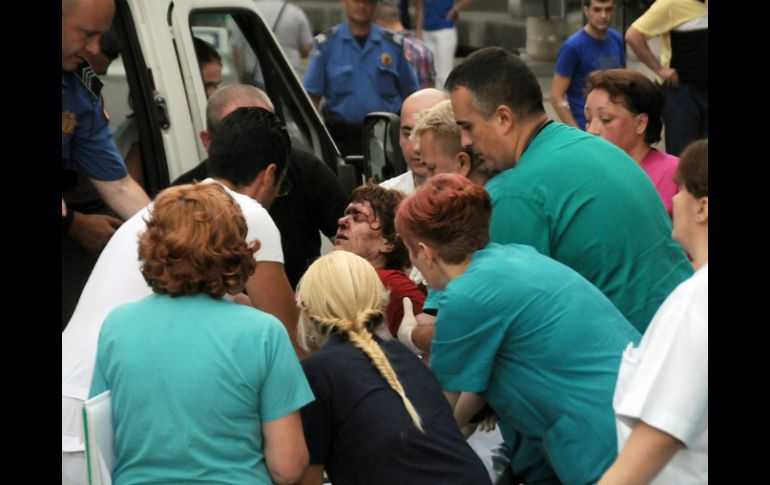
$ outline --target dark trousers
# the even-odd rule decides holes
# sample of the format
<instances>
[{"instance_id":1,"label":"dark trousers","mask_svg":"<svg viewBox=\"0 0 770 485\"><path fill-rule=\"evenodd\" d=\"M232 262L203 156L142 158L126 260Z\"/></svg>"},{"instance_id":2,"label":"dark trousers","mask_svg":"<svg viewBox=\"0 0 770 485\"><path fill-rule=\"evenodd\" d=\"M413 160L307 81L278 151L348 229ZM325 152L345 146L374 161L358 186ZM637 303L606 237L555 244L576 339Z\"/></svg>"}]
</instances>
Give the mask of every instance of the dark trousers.
<instances>
[{"instance_id":1,"label":"dark trousers","mask_svg":"<svg viewBox=\"0 0 770 485\"><path fill-rule=\"evenodd\" d=\"M665 104L663 115L665 130L665 144L666 152L675 156L679 156L686 146L693 141L708 136L708 90L682 84L677 89L664 86Z\"/></svg>"}]
</instances>

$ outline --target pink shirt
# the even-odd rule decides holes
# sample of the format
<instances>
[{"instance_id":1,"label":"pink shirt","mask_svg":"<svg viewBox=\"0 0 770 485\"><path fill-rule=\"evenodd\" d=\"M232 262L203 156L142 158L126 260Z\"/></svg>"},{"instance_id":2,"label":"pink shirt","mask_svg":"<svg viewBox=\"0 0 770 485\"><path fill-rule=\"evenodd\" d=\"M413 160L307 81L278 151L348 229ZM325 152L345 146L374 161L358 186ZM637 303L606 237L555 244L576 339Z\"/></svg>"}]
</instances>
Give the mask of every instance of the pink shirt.
<instances>
[{"instance_id":1,"label":"pink shirt","mask_svg":"<svg viewBox=\"0 0 770 485\"><path fill-rule=\"evenodd\" d=\"M666 209L670 217L672 216L672 200L674 195L680 190L673 180L673 177L679 162L679 158L675 156L665 153L653 148L641 162L641 167L652 181L659 194Z\"/></svg>"}]
</instances>

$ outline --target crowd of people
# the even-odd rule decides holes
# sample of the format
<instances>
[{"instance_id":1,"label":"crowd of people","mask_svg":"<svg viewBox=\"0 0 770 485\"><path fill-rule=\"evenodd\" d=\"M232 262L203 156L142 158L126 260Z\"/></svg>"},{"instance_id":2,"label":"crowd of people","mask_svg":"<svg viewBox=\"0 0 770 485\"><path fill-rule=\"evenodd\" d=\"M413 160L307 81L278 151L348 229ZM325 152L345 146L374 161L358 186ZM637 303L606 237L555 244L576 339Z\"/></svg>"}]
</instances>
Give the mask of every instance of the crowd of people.
<instances>
[{"instance_id":1,"label":"crowd of people","mask_svg":"<svg viewBox=\"0 0 770 485\"><path fill-rule=\"evenodd\" d=\"M64 186L62 198L63 239L97 253L62 336L62 484L88 484L82 412L85 400L110 390L116 457L111 479L116 483L321 483L600 484L708 482L708 148L706 63L693 48L707 30L707 6L698 0L658 0L625 34L626 41L659 80L627 68L622 34L610 29L614 0L584 0L587 25L564 43L556 65L551 101L562 123L548 118L538 78L518 55L503 47L484 47L454 66L457 17L471 0L417 0L414 32L405 31L397 1L341 0L346 20L309 40L301 8L272 0L261 0L273 27L302 31L292 64L309 55L304 85L343 155L360 154L363 116L372 111L400 113L400 147L409 171L379 184L365 183L348 195L325 163L294 145L288 129L260 84L253 59L235 49L239 83L220 87L222 61L213 45L194 39L207 99L206 128L199 135L208 157L151 200L132 176L107 124L94 67L114 59L119 48L111 30L114 0L62 0L62 169L90 182L112 213L84 214ZM668 55L660 63L648 52L647 37L665 34ZM319 230L332 241L335 249L321 256ZM665 151L655 147L665 132ZM659 18L677 19L659 27Z\"/></svg>"}]
</instances>

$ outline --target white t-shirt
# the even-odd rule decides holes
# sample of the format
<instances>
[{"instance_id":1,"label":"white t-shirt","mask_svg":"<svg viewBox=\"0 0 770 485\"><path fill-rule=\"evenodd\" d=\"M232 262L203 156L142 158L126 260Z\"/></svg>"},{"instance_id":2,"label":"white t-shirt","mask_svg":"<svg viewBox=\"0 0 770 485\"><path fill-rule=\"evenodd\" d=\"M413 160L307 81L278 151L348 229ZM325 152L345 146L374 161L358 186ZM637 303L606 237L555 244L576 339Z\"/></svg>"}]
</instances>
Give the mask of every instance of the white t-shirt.
<instances>
[{"instance_id":1,"label":"white t-shirt","mask_svg":"<svg viewBox=\"0 0 770 485\"><path fill-rule=\"evenodd\" d=\"M623 448L635 425L640 420L677 438L685 444L655 478L652 484L704 484L708 482L708 265L706 264L691 277L676 288L656 313L638 348L629 347L623 355L613 402L616 415L619 450Z\"/></svg>"},{"instance_id":2,"label":"white t-shirt","mask_svg":"<svg viewBox=\"0 0 770 485\"><path fill-rule=\"evenodd\" d=\"M406 195L411 195L415 190L414 180L411 171L408 171L400 175L381 182L379 185L387 189L393 189L401 191Z\"/></svg>"},{"instance_id":3,"label":"white t-shirt","mask_svg":"<svg viewBox=\"0 0 770 485\"><path fill-rule=\"evenodd\" d=\"M138 256L138 238L145 230L153 204L151 203L128 220L116 231L102 252L84 288L72 317L62 334L62 451L80 451L84 449L80 438L82 425L81 408L82 402L87 399L93 372L100 329L108 313L121 304L136 301L150 295L152 291L141 274ZM259 203L246 196L225 188L241 207L248 229L247 242L259 239L261 246L254 258L258 261L284 262L279 231L267 212ZM201 183L215 182L211 178Z\"/></svg>"}]
</instances>

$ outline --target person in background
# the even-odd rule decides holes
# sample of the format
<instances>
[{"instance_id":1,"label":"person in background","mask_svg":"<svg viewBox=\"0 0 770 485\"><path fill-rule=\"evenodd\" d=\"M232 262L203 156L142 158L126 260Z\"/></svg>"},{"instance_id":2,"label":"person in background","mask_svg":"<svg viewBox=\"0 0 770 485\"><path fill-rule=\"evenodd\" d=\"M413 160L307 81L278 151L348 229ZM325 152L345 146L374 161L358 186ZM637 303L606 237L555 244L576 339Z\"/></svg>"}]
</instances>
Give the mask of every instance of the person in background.
<instances>
[{"instance_id":1,"label":"person in background","mask_svg":"<svg viewBox=\"0 0 770 485\"><path fill-rule=\"evenodd\" d=\"M403 54L403 43L401 37L372 23L376 0L340 0L346 15L346 20L316 36L315 43L304 80L304 86L317 109L321 108L321 99L326 100L322 112L327 128L343 156L363 154L363 122L367 113L379 111L398 113L404 99L419 88L416 77Z\"/></svg>"},{"instance_id":2,"label":"person in background","mask_svg":"<svg viewBox=\"0 0 770 485\"><path fill-rule=\"evenodd\" d=\"M516 435L523 435L539 454L541 478L557 479L563 483L594 483L616 457L615 427L612 412L612 397L622 350L630 342L638 342L640 335L602 293L573 270L526 245L490 243L489 226L493 203L484 188L457 174L441 174L431 178L400 204L395 224L408 249L410 259L428 281L431 288L441 291L429 366L444 390L460 427L480 410L485 400L500 418L501 434L510 448L516 450ZM536 481L535 476L524 476L524 483Z\"/></svg>"},{"instance_id":3,"label":"person in background","mask_svg":"<svg viewBox=\"0 0 770 485\"><path fill-rule=\"evenodd\" d=\"M378 2L373 19L374 23L386 29L403 36L403 51L405 59L409 62L417 77L418 83L421 88L435 88L436 73L433 54L428 45L422 40L418 38L404 28L399 19L399 10L397 6L389 3Z\"/></svg>"},{"instance_id":4,"label":"person in background","mask_svg":"<svg viewBox=\"0 0 770 485\"><path fill-rule=\"evenodd\" d=\"M296 74L301 77L304 71L302 61L307 58L313 47L313 39L309 20L301 8L285 0L255 0L255 6L273 32ZM241 83L264 87L263 80L254 51L246 41L241 29L235 28L230 39L233 49L233 60Z\"/></svg>"},{"instance_id":5,"label":"person in background","mask_svg":"<svg viewBox=\"0 0 770 485\"><path fill-rule=\"evenodd\" d=\"M290 152L287 173L278 195L268 212L281 233L281 245L283 250L285 271L291 287L295 288L300 278L311 262L321 254L321 233L331 239L337 231L337 222L346 208L349 197L339 180L327 165L312 154L293 147ZM208 151L212 138L227 115L238 107L253 106L274 112L274 106L265 92L253 86L236 83L218 90L208 101L206 112L206 129L200 132L202 146ZM175 185L204 180L209 176L207 159L172 182Z\"/></svg>"},{"instance_id":6,"label":"person in background","mask_svg":"<svg viewBox=\"0 0 770 485\"><path fill-rule=\"evenodd\" d=\"M464 10L473 0L460 0L456 2L452 0L416 0L417 7L416 12L416 36L425 40L434 56L437 74L436 83L437 87L443 87L448 75L454 65L454 59L458 41L456 23L459 18L460 11Z\"/></svg>"},{"instance_id":7,"label":"person in background","mask_svg":"<svg viewBox=\"0 0 770 485\"><path fill-rule=\"evenodd\" d=\"M203 40L197 37L193 37L193 41L195 52L204 86L207 99L217 90L222 81L222 60L220 55L214 46Z\"/></svg>"},{"instance_id":8,"label":"person in background","mask_svg":"<svg viewBox=\"0 0 770 485\"><path fill-rule=\"evenodd\" d=\"M390 335L377 329L379 335L384 338L396 337L404 315L403 299L408 298L416 312L420 313L426 296L404 271L410 264L406 247L396 232L394 222L396 210L404 195L399 191L386 189L379 185L366 184L355 188L351 195L350 203L339 221L339 227L335 239L335 249L350 251L367 260L375 269L384 286L389 292L389 301L385 312L387 329Z\"/></svg>"},{"instance_id":9,"label":"person in background","mask_svg":"<svg viewBox=\"0 0 770 485\"><path fill-rule=\"evenodd\" d=\"M614 69L605 71L595 71L587 77L587 99L585 105L586 132L599 136L622 149L640 165L655 186L668 213L672 217L672 199L679 189L673 179L679 158L651 147L660 140L663 124L662 115L664 103L663 94L655 84L641 73L627 69Z\"/></svg>"},{"instance_id":10,"label":"person in background","mask_svg":"<svg viewBox=\"0 0 770 485\"><path fill-rule=\"evenodd\" d=\"M89 55L88 60L92 68L97 75L102 76L106 75L109 67L120 55L120 44L116 31L112 28L100 36L99 44L100 48L98 53Z\"/></svg>"},{"instance_id":11,"label":"person in background","mask_svg":"<svg viewBox=\"0 0 770 485\"><path fill-rule=\"evenodd\" d=\"M683 151L675 178L682 188L674 198L673 237L692 255L696 273L674 290L655 315L638 348L630 346L624 353L614 397L619 453L618 458L599 481L600 485L631 484L708 483L708 139L693 142Z\"/></svg>"},{"instance_id":12,"label":"person in background","mask_svg":"<svg viewBox=\"0 0 770 485\"><path fill-rule=\"evenodd\" d=\"M115 483L149 482L168 483L190 482L205 476L207 481L235 483L265 482L292 483L299 479L309 460L298 409L314 399L282 323L267 313L223 299L224 294L235 295L241 292L257 265L253 255L259 249L259 240L246 243L247 226L239 205L219 184L199 184L169 188L157 196L145 230L139 238L139 257L142 275L154 293L138 301L121 305L110 312L100 331L90 397L110 390L115 432L116 461L111 476Z\"/></svg>"},{"instance_id":13,"label":"person in background","mask_svg":"<svg viewBox=\"0 0 770 485\"><path fill-rule=\"evenodd\" d=\"M658 83L662 86L666 100L663 116L665 127L665 144L667 152L676 156L692 141L708 136L708 4L703 0L658 0L627 29L625 40L642 62L656 74ZM660 63L648 45L648 39L658 35L663 36Z\"/></svg>"},{"instance_id":14,"label":"person in background","mask_svg":"<svg viewBox=\"0 0 770 485\"><path fill-rule=\"evenodd\" d=\"M565 41L558 54L551 92L551 102L557 114L563 123L585 130L586 125L583 110L586 101L585 92L586 78L591 71L626 67L625 47L621 33L609 27L613 17L614 0L583 0L583 10L588 22L584 27Z\"/></svg>"},{"instance_id":15,"label":"person in background","mask_svg":"<svg viewBox=\"0 0 770 485\"><path fill-rule=\"evenodd\" d=\"M297 290L297 304L300 309L299 340L309 350L318 349L303 361L302 365L316 400L301 409L303 426L310 456L310 464L301 480L300 485L322 485L324 470L334 485L433 483L449 483L461 485L490 484L489 479L482 463L465 441L454 420L450 409L435 378L424 364L396 340L382 341L372 331L383 322L386 291L371 264L363 258L347 251L333 251L314 262L303 277Z\"/></svg>"},{"instance_id":16,"label":"person in background","mask_svg":"<svg viewBox=\"0 0 770 485\"><path fill-rule=\"evenodd\" d=\"M435 88L426 88L415 92L405 99L400 112L400 130L399 141L404 161L410 169L405 173L379 183L383 188L399 190L406 195L412 194L416 187L424 183L427 171L420 159L419 153L415 151L412 142L409 138L416 121L417 114L423 110L431 107L443 100L448 99L447 93Z\"/></svg>"}]
</instances>

